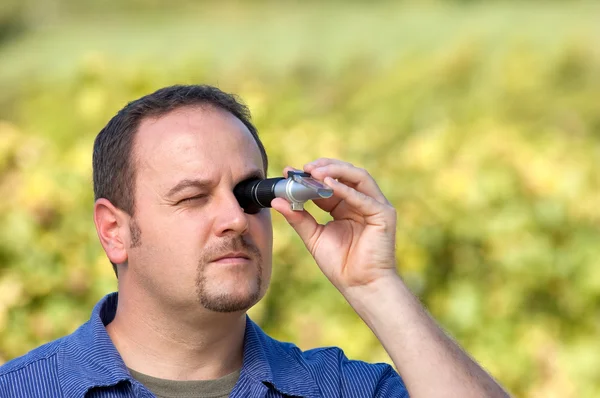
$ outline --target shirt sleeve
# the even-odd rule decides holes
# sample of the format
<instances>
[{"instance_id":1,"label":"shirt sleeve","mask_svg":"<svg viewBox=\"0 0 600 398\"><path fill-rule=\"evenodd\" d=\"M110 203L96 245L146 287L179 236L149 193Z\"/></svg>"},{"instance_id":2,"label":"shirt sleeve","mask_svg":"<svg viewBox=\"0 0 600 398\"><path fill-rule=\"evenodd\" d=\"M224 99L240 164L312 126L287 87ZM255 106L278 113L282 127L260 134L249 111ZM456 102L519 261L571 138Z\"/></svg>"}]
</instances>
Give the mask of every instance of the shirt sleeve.
<instances>
[{"instance_id":1,"label":"shirt sleeve","mask_svg":"<svg viewBox=\"0 0 600 398\"><path fill-rule=\"evenodd\" d=\"M391 365L384 363L370 363L354 360L350 360L340 351L340 360L342 372L344 396L353 397L396 398L408 398L409 394L401 377Z\"/></svg>"},{"instance_id":2,"label":"shirt sleeve","mask_svg":"<svg viewBox=\"0 0 600 398\"><path fill-rule=\"evenodd\" d=\"M390 366L386 364L386 368L382 374L378 382L374 396L374 397L381 398L393 397L396 398L409 398L408 392L402 379L398 373Z\"/></svg>"},{"instance_id":3,"label":"shirt sleeve","mask_svg":"<svg viewBox=\"0 0 600 398\"><path fill-rule=\"evenodd\" d=\"M409 394L401 377L388 363L371 363L348 359L339 347L328 347L310 350L304 353L304 359L309 371L316 382L323 396L346 398L408 398Z\"/></svg>"}]
</instances>

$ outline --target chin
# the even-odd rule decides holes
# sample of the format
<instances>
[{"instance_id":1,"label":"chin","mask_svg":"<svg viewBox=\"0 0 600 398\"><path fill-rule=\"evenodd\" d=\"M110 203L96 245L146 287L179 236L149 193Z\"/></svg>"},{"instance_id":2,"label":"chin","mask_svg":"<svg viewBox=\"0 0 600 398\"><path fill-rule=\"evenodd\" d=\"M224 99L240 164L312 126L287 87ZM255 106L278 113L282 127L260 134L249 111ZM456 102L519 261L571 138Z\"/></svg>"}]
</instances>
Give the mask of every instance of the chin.
<instances>
[{"instance_id":1,"label":"chin","mask_svg":"<svg viewBox=\"0 0 600 398\"><path fill-rule=\"evenodd\" d=\"M223 281L200 279L197 288L197 292L200 303L206 309L217 312L226 313L244 311L248 310L261 299L263 295L262 288L262 281L260 277L255 277L254 280L250 280L240 281L235 278Z\"/></svg>"}]
</instances>

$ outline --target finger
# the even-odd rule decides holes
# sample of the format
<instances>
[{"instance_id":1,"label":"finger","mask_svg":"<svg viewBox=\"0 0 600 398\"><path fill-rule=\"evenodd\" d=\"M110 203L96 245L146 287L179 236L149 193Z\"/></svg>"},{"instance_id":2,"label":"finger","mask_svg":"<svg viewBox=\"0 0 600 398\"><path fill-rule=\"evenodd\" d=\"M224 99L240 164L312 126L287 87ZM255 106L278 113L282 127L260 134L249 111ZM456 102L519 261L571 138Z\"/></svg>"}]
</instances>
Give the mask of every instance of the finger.
<instances>
[{"instance_id":1,"label":"finger","mask_svg":"<svg viewBox=\"0 0 600 398\"><path fill-rule=\"evenodd\" d=\"M325 177L331 177L340 181L362 193L373 198L379 202L385 204L389 204L376 182L368 172L364 169L355 167L347 163L330 163L330 164L313 169L311 175L316 179L324 181Z\"/></svg>"},{"instance_id":2,"label":"finger","mask_svg":"<svg viewBox=\"0 0 600 398\"><path fill-rule=\"evenodd\" d=\"M329 213L331 213L332 210L336 208L343 199L337 196L334 195L328 198L316 199L312 200L314 204L321 209Z\"/></svg>"},{"instance_id":3,"label":"finger","mask_svg":"<svg viewBox=\"0 0 600 398\"><path fill-rule=\"evenodd\" d=\"M306 211L295 211L291 210L289 202L281 198L274 198L271 203L271 207L280 213L294 229L309 249L316 236L320 226L311 214Z\"/></svg>"},{"instance_id":4,"label":"finger","mask_svg":"<svg viewBox=\"0 0 600 398\"><path fill-rule=\"evenodd\" d=\"M291 171L300 171L290 166L286 166L283 170L283 176L286 178L288 178L288 172Z\"/></svg>"},{"instance_id":5,"label":"finger","mask_svg":"<svg viewBox=\"0 0 600 398\"><path fill-rule=\"evenodd\" d=\"M328 176L326 177L324 182L333 189L334 195L344 200L349 206L353 208L363 216L367 217L379 214L383 212L387 206L384 204L371 197Z\"/></svg>"},{"instance_id":6,"label":"finger","mask_svg":"<svg viewBox=\"0 0 600 398\"><path fill-rule=\"evenodd\" d=\"M326 158L319 158L312 162L305 164L303 170L309 173L314 169L332 164L344 164L348 166L353 167L353 164L338 159Z\"/></svg>"}]
</instances>

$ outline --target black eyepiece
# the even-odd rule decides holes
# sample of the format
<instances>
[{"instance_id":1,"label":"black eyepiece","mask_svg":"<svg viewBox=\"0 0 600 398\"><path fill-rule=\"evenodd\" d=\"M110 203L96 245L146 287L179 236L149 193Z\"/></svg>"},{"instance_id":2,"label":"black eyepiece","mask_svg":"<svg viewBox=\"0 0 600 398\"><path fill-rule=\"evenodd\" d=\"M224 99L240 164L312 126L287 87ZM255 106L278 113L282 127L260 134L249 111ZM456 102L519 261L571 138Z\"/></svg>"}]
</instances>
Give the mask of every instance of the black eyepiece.
<instances>
[{"instance_id":1,"label":"black eyepiece","mask_svg":"<svg viewBox=\"0 0 600 398\"><path fill-rule=\"evenodd\" d=\"M245 213L250 214L257 214L262 208L271 207L271 201L276 197L275 192L275 185L286 178L281 177L276 178L262 179L252 179L243 181L236 185L233 191L235 196Z\"/></svg>"}]
</instances>

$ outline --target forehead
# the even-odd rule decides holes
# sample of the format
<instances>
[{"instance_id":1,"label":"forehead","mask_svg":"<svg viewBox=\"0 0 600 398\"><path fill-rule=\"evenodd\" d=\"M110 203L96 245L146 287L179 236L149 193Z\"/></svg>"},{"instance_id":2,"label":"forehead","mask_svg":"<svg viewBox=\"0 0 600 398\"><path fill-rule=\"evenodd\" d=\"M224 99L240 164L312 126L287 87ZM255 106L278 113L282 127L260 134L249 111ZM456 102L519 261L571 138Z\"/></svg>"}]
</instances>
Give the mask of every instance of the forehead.
<instances>
[{"instance_id":1,"label":"forehead","mask_svg":"<svg viewBox=\"0 0 600 398\"><path fill-rule=\"evenodd\" d=\"M238 174L243 174L256 169L263 171L262 158L256 142L249 130L239 119L229 112L209 106L179 108L159 118L147 118L141 122L136 135L134 149L138 177L157 179L161 184L167 185L185 178L201 178L219 180L223 178L236 178Z\"/></svg>"}]
</instances>

